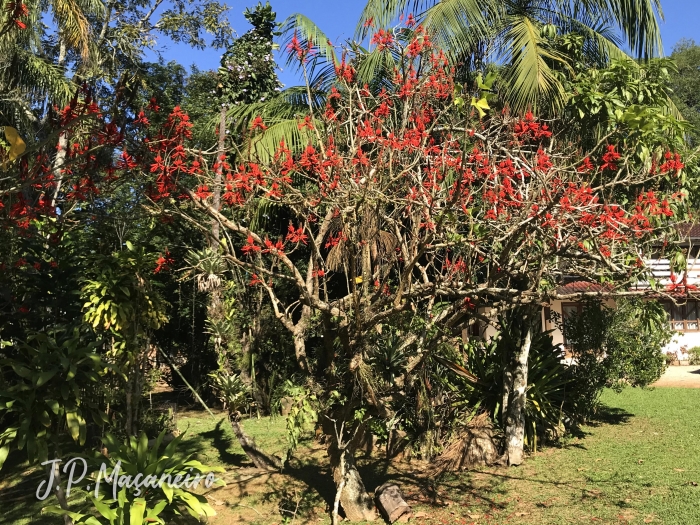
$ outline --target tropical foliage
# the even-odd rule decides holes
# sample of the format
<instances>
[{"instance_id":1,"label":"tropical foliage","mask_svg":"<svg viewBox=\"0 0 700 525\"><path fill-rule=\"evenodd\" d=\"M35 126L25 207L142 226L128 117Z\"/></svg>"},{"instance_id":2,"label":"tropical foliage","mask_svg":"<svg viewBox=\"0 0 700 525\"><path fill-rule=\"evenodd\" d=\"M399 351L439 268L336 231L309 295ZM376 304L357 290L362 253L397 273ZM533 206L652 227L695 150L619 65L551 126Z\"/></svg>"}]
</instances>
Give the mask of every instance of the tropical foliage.
<instances>
[{"instance_id":1,"label":"tropical foliage","mask_svg":"<svg viewBox=\"0 0 700 525\"><path fill-rule=\"evenodd\" d=\"M277 470L284 462L260 450L244 431L245 413L286 412L289 457L313 423L327 446L337 493L331 513L337 522L340 506L350 520L372 519L374 510L354 460L355 451L375 434L393 451L406 447L429 460L476 417L491 419L508 463L520 464L524 450L561 435L593 414L602 387L647 386L659 376L669 335L663 311L640 298L661 293L680 300L690 287L659 290L647 261L663 251L676 273L686 264L677 226L691 218L698 199L693 97L682 76L693 68L693 45L681 44L673 60L652 58L659 50L658 1L368 2L354 40L338 47L304 14L294 14L278 25L269 3L245 9L252 28L235 40L222 17L226 7L214 1L82 2L12 2L0 15L0 336L0 468L7 458L39 463L69 450L130 474L204 472L206 466L178 454L179 437L160 452L173 419L159 416L149 396L159 378L207 408L224 408L241 447L259 469ZM58 489L58 505L48 509L69 521L90 523L167 522L187 514L198 519L214 514L204 498L185 489L88 493L81 511ZM145 62L161 36L203 48L206 33L224 52L219 71L188 71L176 62ZM561 326L572 346L575 367L541 328L542 304L626 296L615 310L593 304ZM275 62L276 38L287 51L287 66L299 74L303 85L282 89ZM572 278L595 284L595 292L564 292L560 286Z\"/></svg>"}]
</instances>

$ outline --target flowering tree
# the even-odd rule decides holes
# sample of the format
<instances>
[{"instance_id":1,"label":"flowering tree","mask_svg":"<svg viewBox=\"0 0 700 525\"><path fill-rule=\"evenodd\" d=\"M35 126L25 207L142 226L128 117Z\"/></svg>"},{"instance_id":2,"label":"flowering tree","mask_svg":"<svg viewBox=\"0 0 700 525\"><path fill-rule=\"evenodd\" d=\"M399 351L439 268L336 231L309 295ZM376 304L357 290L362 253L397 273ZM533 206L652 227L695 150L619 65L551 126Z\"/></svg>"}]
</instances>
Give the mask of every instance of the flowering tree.
<instances>
[{"instance_id":1,"label":"flowering tree","mask_svg":"<svg viewBox=\"0 0 700 525\"><path fill-rule=\"evenodd\" d=\"M534 116L490 115L480 121L455 84L444 54L432 48L419 27L403 47L388 33L376 42L402 57L390 83L373 90L356 82L355 66L362 56L336 63L337 80L321 112L312 110L297 124L305 141L297 151L284 141L261 157L255 148L244 149L236 167L219 158L212 163L186 147L186 134L177 133L186 117L174 112L170 135L147 142L152 151L152 200L187 218L204 232L211 217L221 225L223 258L248 275L250 286L264 289L278 319L294 336L295 359L326 403L322 417L332 443L330 450L339 501L350 519L369 519L374 512L353 462L353 449L368 417L389 418L388 390L377 385L367 355L375 333L400 320L412 328L402 344L410 356L402 372L407 382L421 364L477 318L493 323L498 313L518 309L525 319L522 342L514 360L506 426L509 463L518 465L522 457L528 350L541 306L554 299L574 299L593 294L625 295L646 293L628 287L649 273L643 261L661 241L672 242L672 224L684 216L684 192L677 177L684 165L674 152L656 151L646 162L604 139L585 153L556 137L556 123L542 123ZM261 202L272 203L285 219L276 237L255 226L254 215ZM555 289L565 274L607 284L602 291L559 296ZM324 352L310 357L305 342L311 325L330 343ZM212 182L221 169L225 180L221 206L212 205ZM265 121L256 118L250 127L254 135L266 133ZM303 62L310 49L292 41L293 50Z\"/></svg>"}]
</instances>

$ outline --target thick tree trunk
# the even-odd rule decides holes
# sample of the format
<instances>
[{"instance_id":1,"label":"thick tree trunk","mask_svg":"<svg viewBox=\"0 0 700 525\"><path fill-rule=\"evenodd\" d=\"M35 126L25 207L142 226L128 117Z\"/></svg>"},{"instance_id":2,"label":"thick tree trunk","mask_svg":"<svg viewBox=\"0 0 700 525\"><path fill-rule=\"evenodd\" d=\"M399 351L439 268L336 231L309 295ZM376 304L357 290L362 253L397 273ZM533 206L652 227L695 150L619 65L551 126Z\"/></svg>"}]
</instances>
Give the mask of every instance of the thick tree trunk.
<instances>
[{"instance_id":1,"label":"thick tree trunk","mask_svg":"<svg viewBox=\"0 0 700 525\"><path fill-rule=\"evenodd\" d=\"M533 334L533 324L530 314L525 314L523 336L514 362L512 395L508 407L505 429L506 449L509 465L520 465L523 460L523 456L525 425L525 412L528 378L528 360Z\"/></svg>"},{"instance_id":2,"label":"thick tree trunk","mask_svg":"<svg viewBox=\"0 0 700 525\"><path fill-rule=\"evenodd\" d=\"M509 402L513 385L513 368L514 358L510 354L504 357L503 368L503 385L502 402L500 419L501 423L505 428L507 418Z\"/></svg>"},{"instance_id":3,"label":"thick tree trunk","mask_svg":"<svg viewBox=\"0 0 700 525\"><path fill-rule=\"evenodd\" d=\"M254 464L257 468L267 470L280 470L283 465L282 461L278 458L267 454L258 448L253 439L248 436L244 431L239 419L239 414L232 414L229 418L233 431L241 446L248 457Z\"/></svg>"},{"instance_id":4,"label":"thick tree trunk","mask_svg":"<svg viewBox=\"0 0 700 525\"><path fill-rule=\"evenodd\" d=\"M253 364L251 358L254 350L254 346L253 342L256 336L252 335L257 331L249 329L243 333L241 341L241 357L240 375L241 379L250 390L252 396L258 408L268 412L269 404L263 396L255 381L254 376Z\"/></svg>"},{"instance_id":5,"label":"thick tree trunk","mask_svg":"<svg viewBox=\"0 0 700 525\"><path fill-rule=\"evenodd\" d=\"M296 359L299 366L304 372L309 373L309 366L306 353L305 338L305 323L303 319L297 324L293 334L293 339Z\"/></svg>"},{"instance_id":6,"label":"thick tree trunk","mask_svg":"<svg viewBox=\"0 0 700 525\"><path fill-rule=\"evenodd\" d=\"M336 485L336 495L333 510L333 522L337 524L339 506L341 507L347 519L351 521L375 521L376 515L373 500L366 490L355 464L354 453L354 447L350 443L341 451L334 442L329 452L334 481Z\"/></svg>"}]
</instances>

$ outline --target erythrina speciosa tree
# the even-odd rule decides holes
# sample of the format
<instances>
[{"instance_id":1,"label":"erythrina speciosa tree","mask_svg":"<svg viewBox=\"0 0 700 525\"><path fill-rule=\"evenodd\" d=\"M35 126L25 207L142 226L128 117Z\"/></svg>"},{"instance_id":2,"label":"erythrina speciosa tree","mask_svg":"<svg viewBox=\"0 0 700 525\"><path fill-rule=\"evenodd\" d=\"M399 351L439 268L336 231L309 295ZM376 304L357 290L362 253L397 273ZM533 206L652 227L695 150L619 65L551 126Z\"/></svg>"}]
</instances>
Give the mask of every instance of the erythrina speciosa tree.
<instances>
[{"instance_id":1,"label":"erythrina speciosa tree","mask_svg":"<svg viewBox=\"0 0 700 525\"><path fill-rule=\"evenodd\" d=\"M282 143L262 157L254 147L240 150L238 166L189 150L182 130L183 114L174 112L166 131L150 140L153 201L166 211L179 213L206 232L213 217L221 225L223 258L249 276L249 286L263 288L278 318L293 336L296 362L324 403L320 419L330 440L329 452L340 503L350 520L372 519L374 508L354 465L353 452L368 418L391 418L390 391L377 385L367 349L381 328L400 322L412 327L402 344L409 356L402 373L407 385L418 367L477 318L495 322L496 314L517 309L528 322L514 363L506 422L507 452L511 465L522 460L527 362L532 333L542 305L553 299L577 299L586 294L561 296L555 292L564 275L606 284L595 294L624 295L649 293L629 286L649 275L644 260L662 243L673 244L673 223L683 218L685 195L679 176L684 164L673 151L658 151L644 160L603 139L588 152L557 138L555 122L543 123L530 113L517 117L506 112L481 117L455 89L453 74L443 53L431 47L429 37L418 27L403 46L388 32L374 37L375 44L389 48L401 58L392 78L374 91L356 82L354 64L361 58L348 54L336 67L337 80L320 112L312 110L297 123L306 143L294 145ZM268 235L252 219L262 201L269 201L286 219L277 236ZM330 342L325 353L308 355L305 343L311 324ZM221 207L212 206L213 179L220 168L224 175ZM313 50L293 38L290 47L303 63ZM251 122L252 139L266 132L266 123L260 117Z\"/></svg>"}]
</instances>

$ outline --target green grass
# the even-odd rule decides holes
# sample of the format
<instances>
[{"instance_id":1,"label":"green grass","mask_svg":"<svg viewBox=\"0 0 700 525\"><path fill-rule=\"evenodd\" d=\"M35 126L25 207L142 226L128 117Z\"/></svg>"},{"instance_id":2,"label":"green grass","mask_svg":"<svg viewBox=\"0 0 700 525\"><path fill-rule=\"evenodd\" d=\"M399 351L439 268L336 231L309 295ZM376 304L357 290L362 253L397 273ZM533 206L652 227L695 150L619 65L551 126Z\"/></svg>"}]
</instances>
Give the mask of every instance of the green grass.
<instances>
[{"instance_id":1,"label":"green grass","mask_svg":"<svg viewBox=\"0 0 700 525\"><path fill-rule=\"evenodd\" d=\"M602 401L608 406L596 424L582 429L583 435L568 440L558 448L550 448L529 458L523 466L513 469L490 469L452 479L443 486L443 493L451 495L461 489L469 495L465 498L455 498L468 508L462 513L463 523L472 523L469 514L490 515L495 523L525 524L616 523L662 523L668 525L700 524L700 462L700 422L697 417L700 404L700 389L659 388L647 391L628 389L619 394L605 392Z\"/></svg>"},{"instance_id":2,"label":"green grass","mask_svg":"<svg viewBox=\"0 0 700 525\"><path fill-rule=\"evenodd\" d=\"M659 388L654 390L627 389L620 394L606 391L602 400L607 406L596 422L556 447L549 447L528 458L523 466L516 468L496 468L450 476L438 483L424 477L425 464L420 462L398 463L375 458L359 460L360 469L370 491L388 478L399 482L416 511L426 513L415 522L430 524L513 524L517 525L580 524L584 523L693 525L700 524L700 473L700 389ZM326 511L334 490L323 448L309 439L302 443L285 474L262 474L251 469L227 422L212 418L203 412L191 411L179 415L178 427L185 432L185 452L196 454L204 463L226 466L227 487L211 494L219 515L211 522L215 524L249 523L270 524L282 523L283 516L291 517L296 509L296 523L329 523ZM33 498L37 486L26 479L26 466L12 463L0 475L0 524L62 523L39 516L41 504ZM255 418L244 422L245 430L267 451L283 456L286 451L284 418ZM4 494L12 494L11 501L4 501Z\"/></svg>"},{"instance_id":3,"label":"green grass","mask_svg":"<svg viewBox=\"0 0 700 525\"><path fill-rule=\"evenodd\" d=\"M248 463L247 458L238 443L228 422L222 413L213 418L205 411L188 411L178 416L177 424L178 428L183 434L184 449L189 453L195 453L198 459L204 463L226 467L239 467ZM286 432L286 418L278 417L272 418L266 417L258 419L254 417L243 421L243 425L246 433L253 437L262 449L269 453L284 457L287 451Z\"/></svg>"}]
</instances>

